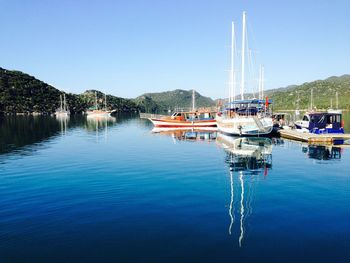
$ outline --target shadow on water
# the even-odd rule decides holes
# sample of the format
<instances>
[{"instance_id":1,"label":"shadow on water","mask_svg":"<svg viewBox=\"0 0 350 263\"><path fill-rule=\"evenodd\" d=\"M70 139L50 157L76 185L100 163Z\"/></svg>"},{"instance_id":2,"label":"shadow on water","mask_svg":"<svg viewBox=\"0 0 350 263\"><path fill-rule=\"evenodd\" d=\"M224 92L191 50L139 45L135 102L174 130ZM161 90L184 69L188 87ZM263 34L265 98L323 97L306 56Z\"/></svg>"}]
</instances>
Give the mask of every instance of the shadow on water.
<instances>
[{"instance_id":1,"label":"shadow on water","mask_svg":"<svg viewBox=\"0 0 350 263\"><path fill-rule=\"evenodd\" d=\"M45 116L7 116L3 117L0 117L0 154L5 154L19 149L32 144L37 144L59 134L60 128L60 123L53 118Z\"/></svg>"},{"instance_id":2,"label":"shadow on water","mask_svg":"<svg viewBox=\"0 0 350 263\"><path fill-rule=\"evenodd\" d=\"M82 115L73 115L69 117L60 117L60 118L48 116L0 116L0 155L16 151L20 154L27 154L44 146L45 142L57 137L67 134L71 129L82 128L89 132L95 132L105 130L109 127L129 121L131 119L136 118L136 114L117 114L112 117L99 119L92 119Z\"/></svg>"}]
</instances>

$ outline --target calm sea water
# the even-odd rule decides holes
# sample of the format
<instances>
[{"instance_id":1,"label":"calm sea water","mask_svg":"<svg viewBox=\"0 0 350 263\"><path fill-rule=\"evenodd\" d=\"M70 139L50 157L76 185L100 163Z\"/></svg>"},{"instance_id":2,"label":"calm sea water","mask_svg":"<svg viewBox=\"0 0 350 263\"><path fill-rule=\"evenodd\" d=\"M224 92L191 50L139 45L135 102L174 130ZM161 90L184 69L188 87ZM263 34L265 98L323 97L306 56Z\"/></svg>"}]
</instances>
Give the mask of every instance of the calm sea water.
<instances>
[{"instance_id":1,"label":"calm sea water","mask_svg":"<svg viewBox=\"0 0 350 263\"><path fill-rule=\"evenodd\" d=\"M66 120L44 117L30 117L2 118L0 126L0 262L280 262L349 262L350 254L350 149L308 145L280 139L253 138L247 139L236 139L215 133L201 132L152 133L152 124L145 120L123 115L114 119L95 121L77 117Z\"/></svg>"}]
</instances>

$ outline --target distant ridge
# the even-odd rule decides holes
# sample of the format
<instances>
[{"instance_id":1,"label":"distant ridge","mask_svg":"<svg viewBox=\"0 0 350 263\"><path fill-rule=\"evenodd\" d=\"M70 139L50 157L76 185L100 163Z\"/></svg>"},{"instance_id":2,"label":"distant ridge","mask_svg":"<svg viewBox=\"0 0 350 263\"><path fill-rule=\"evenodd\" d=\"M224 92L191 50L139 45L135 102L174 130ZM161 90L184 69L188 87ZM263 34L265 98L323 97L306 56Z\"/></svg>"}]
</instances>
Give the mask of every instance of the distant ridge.
<instances>
[{"instance_id":1,"label":"distant ridge","mask_svg":"<svg viewBox=\"0 0 350 263\"><path fill-rule=\"evenodd\" d=\"M192 90L188 90L176 89L177 90L162 92L150 93L146 93L136 98L137 104L143 103L146 107L154 109L156 108L157 111L162 111L166 110L170 108L172 110L177 107L182 108L187 108L191 107L192 103ZM196 107L208 107L215 106L215 101L208 97L203 96L199 93L195 91L195 99Z\"/></svg>"},{"instance_id":2,"label":"distant ridge","mask_svg":"<svg viewBox=\"0 0 350 263\"><path fill-rule=\"evenodd\" d=\"M27 114L31 114L35 113L40 114L52 114L59 106L59 96L64 93L66 94L69 110L73 113L80 113L84 111L89 107L93 105L94 101L91 98L91 92L80 94L65 93L44 82L39 80L34 77L20 71L11 70L7 70L0 67L0 113L14 114L16 113ZM120 111L137 111L140 109L133 100L107 95L108 107ZM97 91L100 100L102 97L102 93Z\"/></svg>"},{"instance_id":3,"label":"distant ridge","mask_svg":"<svg viewBox=\"0 0 350 263\"><path fill-rule=\"evenodd\" d=\"M69 107L72 113L80 113L94 105L95 97L95 92L97 93L98 101L102 107L105 94L96 90L88 90L81 94L66 93L57 89L56 88L25 73L14 70L7 70L0 67L0 113L20 113L29 114L33 113L48 114L52 114L59 105L59 95L65 93ZM333 109L336 105L335 93L338 92L339 104L339 108L350 110L350 75L346 74L341 76L332 76L324 80L318 80L304 83L300 85L292 85L282 88L273 89L265 91L265 95L273 100L274 110L295 110L298 106L298 97L300 98L299 103L299 109L308 109L310 104L310 94L312 88L313 92L314 106L319 109L326 109L330 108L332 99ZM175 107L184 108L189 108L192 104L192 90L187 90L178 89L171 91L150 93L146 93L134 99L129 99L118 97L111 95L107 95L107 104L109 109L114 109L120 112L127 112L136 111L158 113L166 112L169 109L174 110ZM206 107L215 106L219 100L215 101L208 97L203 96L196 91L196 107ZM253 94L246 94L246 98L252 98Z\"/></svg>"},{"instance_id":4,"label":"distant ridge","mask_svg":"<svg viewBox=\"0 0 350 263\"><path fill-rule=\"evenodd\" d=\"M295 85L277 89L268 90L264 93L272 99L273 99L274 109L283 109L290 110L298 108L298 96L299 98L299 109L307 109L310 107L311 91L313 89L313 95L314 107L321 109L327 109L331 107L331 99L334 109L336 105L336 92L338 92L339 108L344 109L350 109L350 75L346 74L341 76L333 76L323 80L318 80L304 83L300 85Z\"/></svg>"},{"instance_id":5,"label":"distant ridge","mask_svg":"<svg viewBox=\"0 0 350 263\"><path fill-rule=\"evenodd\" d=\"M345 109L350 110L350 75L346 74L341 76L332 76L323 80L318 80L310 82L306 82L300 85L291 85L290 86L267 90L264 92L264 96L267 96L273 100L273 104L274 110L294 110L299 107L299 109L310 109L311 89L313 90L313 106L319 109L329 109L331 106L331 99L333 108L336 108L336 92L338 92L339 106L340 109ZM245 98L250 99L254 98L253 93L245 94ZM217 102L222 101L222 99L218 99ZM300 100L298 104L298 96ZM238 96L235 98L239 99Z\"/></svg>"}]
</instances>

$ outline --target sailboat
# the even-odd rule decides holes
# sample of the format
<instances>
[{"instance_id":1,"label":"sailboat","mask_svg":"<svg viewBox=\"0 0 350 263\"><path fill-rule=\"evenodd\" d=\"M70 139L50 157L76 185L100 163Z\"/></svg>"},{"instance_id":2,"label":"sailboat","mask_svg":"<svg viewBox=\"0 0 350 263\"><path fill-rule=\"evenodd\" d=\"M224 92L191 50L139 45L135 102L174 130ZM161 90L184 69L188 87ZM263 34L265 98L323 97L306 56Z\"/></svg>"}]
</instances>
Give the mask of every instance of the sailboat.
<instances>
[{"instance_id":1,"label":"sailboat","mask_svg":"<svg viewBox=\"0 0 350 263\"><path fill-rule=\"evenodd\" d=\"M107 110L107 98L105 93L104 96L104 109L98 109L97 94L97 92L95 92L95 106L91 109L86 112L88 118L89 117L97 118L102 117L110 117L112 112Z\"/></svg>"},{"instance_id":2,"label":"sailboat","mask_svg":"<svg viewBox=\"0 0 350 263\"><path fill-rule=\"evenodd\" d=\"M260 70L259 87L259 99L244 99L245 81L245 61L247 37L246 28L246 12L243 12L242 47L241 63L240 92L240 100L236 100L235 91L236 80L235 61L234 62L235 54L235 31L234 22L232 22L231 54L230 84L228 106L222 110L216 117L218 130L229 135L246 136L252 136L267 135L271 133L273 129L273 121L271 117L271 111L269 105L273 102L267 98L263 99L263 91L264 71L263 66Z\"/></svg>"},{"instance_id":3,"label":"sailboat","mask_svg":"<svg viewBox=\"0 0 350 263\"><path fill-rule=\"evenodd\" d=\"M197 127L201 128L206 127L215 127L216 125L215 114L216 116L216 111L206 110L197 110L195 106L195 92L193 89L192 94L192 110L188 111L176 111L170 116L163 116L157 117L159 116L147 118L153 123L155 127L162 128L193 128Z\"/></svg>"},{"instance_id":4,"label":"sailboat","mask_svg":"<svg viewBox=\"0 0 350 263\"><path fill-rule=\"evenodd\" d=\"M335 93L336 97L336 109L333 109L332 104L332 99L331 102L331 107L328 111L328 113L331 113L342 114L342 110L338 108L339 106L338 92Z\"/></svg>"},{"instance_id":5,"label":"sailboat","mask_svg":"<svg viewBox=\"0 0 350 263\"><path fill-rule=\"evenodd\" d=\"M66 97L64 93L63 95L63 101L62 99L62 95L60 95L60 107L56 110L55 115L58 117L67 117L71 114L70 113L68 109L66 101Z\"/></svg>"}]
</instances>

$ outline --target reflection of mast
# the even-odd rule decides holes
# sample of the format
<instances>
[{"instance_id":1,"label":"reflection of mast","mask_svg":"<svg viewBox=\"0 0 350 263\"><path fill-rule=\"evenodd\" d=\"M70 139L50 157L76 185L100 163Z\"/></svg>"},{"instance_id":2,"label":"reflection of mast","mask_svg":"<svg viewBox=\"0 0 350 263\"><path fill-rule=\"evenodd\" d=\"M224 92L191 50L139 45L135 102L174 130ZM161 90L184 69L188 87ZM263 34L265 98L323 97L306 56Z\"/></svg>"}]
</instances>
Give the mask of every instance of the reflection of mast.
<instances>
[{"instance_id":1,"label":"reflection of mast","mask_svg":"<svg viewBox=\"0 0 350 263\"><path fill-rule=\"evenodd\" d=\"M244 188L243 175L243 171L240 171L240 175L241 189L241 202L240 217L241 215L240 222L240 231L239 244L240 248L242 246L242 242L244 235L244 228L243 224L244 220Z\"/></svg>"},{"instance_id":2,"label":"reflection of mast","mask_svg":"<svg viewBox=\"0 0 350 263\"><path fill-rule=\"evenodd\" d=\"M230 179L231 193L231 197L229 209L229 213L231 221L230 224L229 229L229 233L231 236L231 231L234 221L234 209L233 205L234 197L234 192L233 175L233 169L230 169ZM231 159L232 161L232 157L231 155Z\"/></svg>"}]
</instances>

